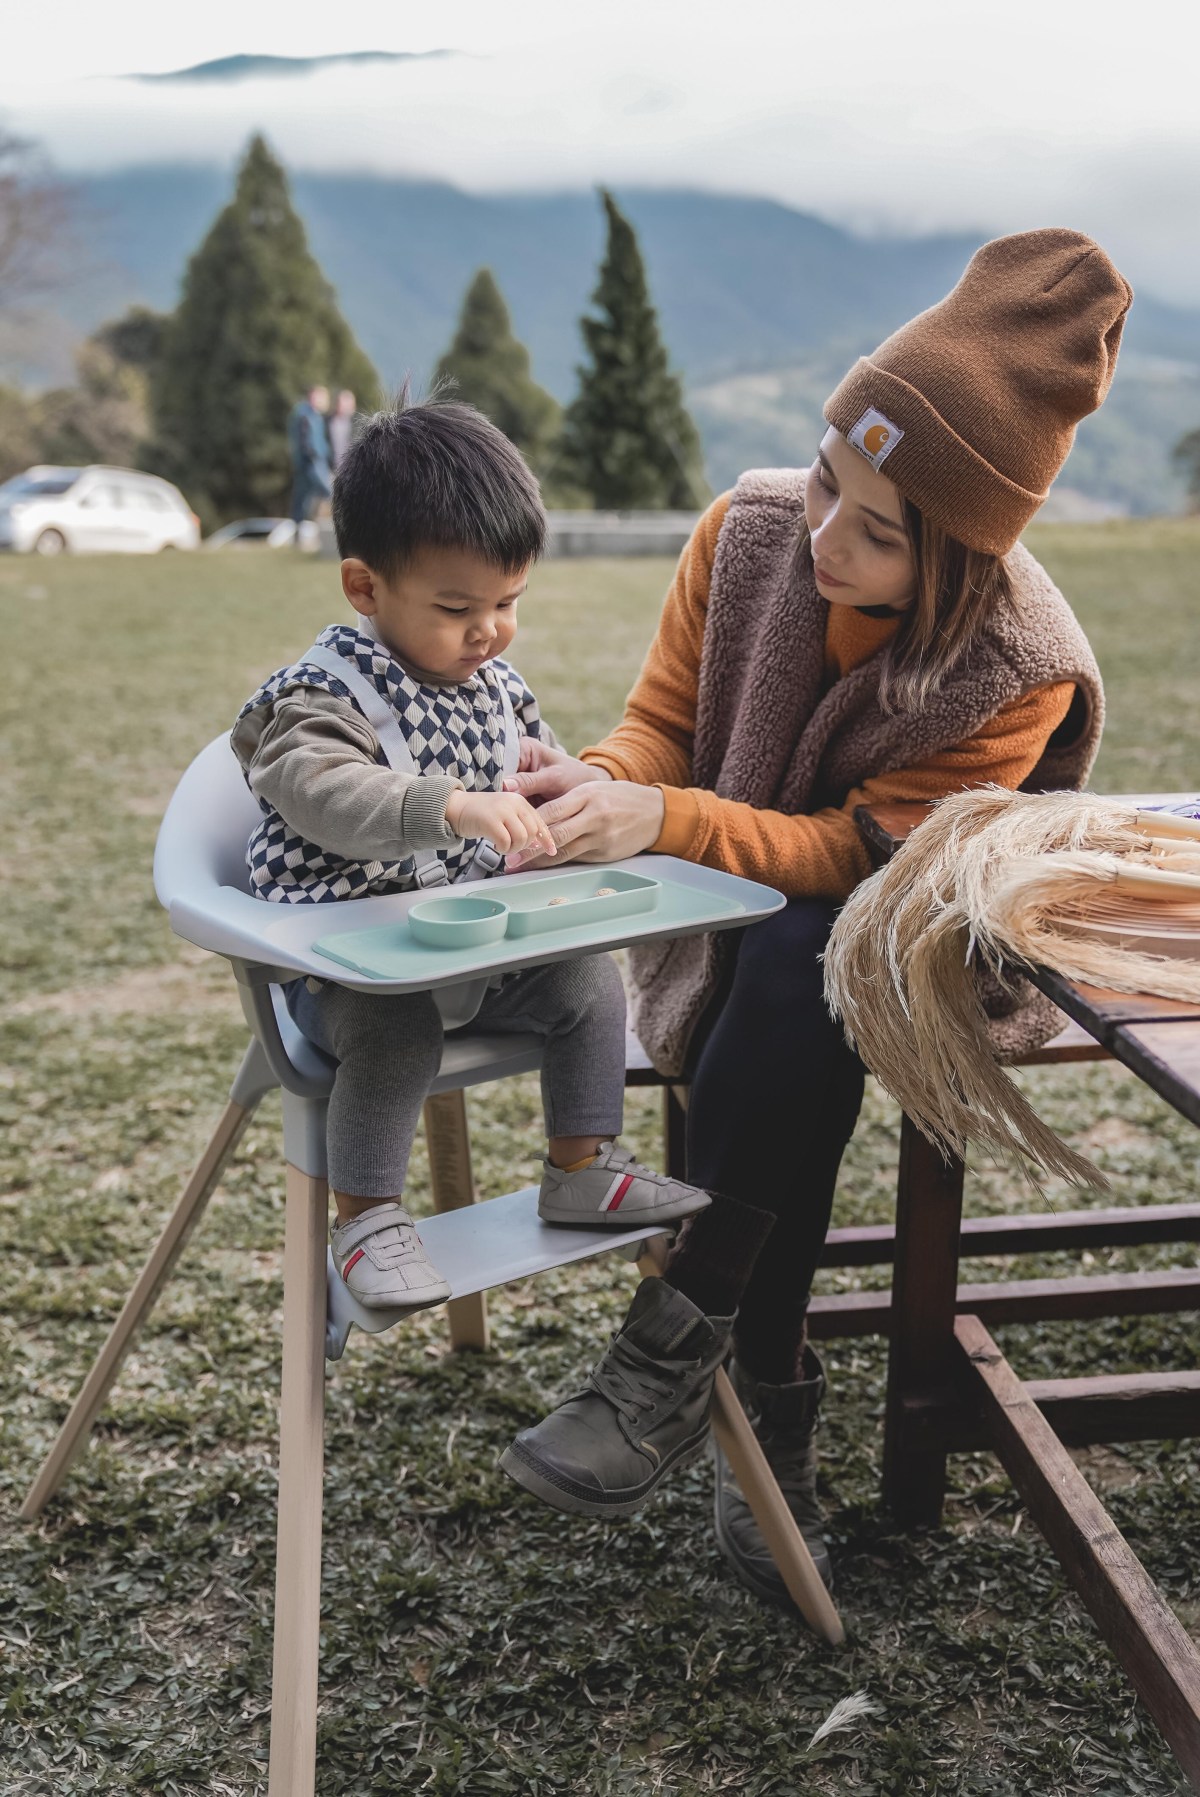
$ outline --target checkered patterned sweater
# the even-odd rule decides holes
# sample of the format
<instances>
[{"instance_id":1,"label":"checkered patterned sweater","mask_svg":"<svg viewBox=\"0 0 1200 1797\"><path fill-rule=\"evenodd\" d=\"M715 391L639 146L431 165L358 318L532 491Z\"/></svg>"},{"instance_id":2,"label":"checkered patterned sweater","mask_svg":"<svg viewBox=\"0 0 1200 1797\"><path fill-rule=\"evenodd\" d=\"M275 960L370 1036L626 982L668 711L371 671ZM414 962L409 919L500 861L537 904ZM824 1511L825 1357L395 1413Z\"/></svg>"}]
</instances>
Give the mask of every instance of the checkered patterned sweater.
<instances>
[{"instance_id":1,"label":"checkered patterned sweater","mask_svg":"<svg viewBox=\"0 0 1200 1797\"><path fill-rule=\"evenodd\" d=\"M507 687L519 733L536 737L543 732L535 698L516 670L497 657L465 681L451 685L422 684L410 676L385 646L351 625L332 625L316 641L349 660L388 701L406 737L418 774L449 776L470 790L499 790L503 760L503 713L499 681ZM414 858L364 861L349 859L308 840L260 795L263 818L251 835L246 852L252 893L273 903L317 903L410 890L414 883ZM305 687L344 702L365 722L349 688L319 666L301 661L276 672L257 689L238 715L238 726L254 712L268 712L281 698ZM470 859L477 844L471 840L438 852L452 882ZM376 763L387 766L383 749L377 748Z\"/></svg>"}]
</instances>

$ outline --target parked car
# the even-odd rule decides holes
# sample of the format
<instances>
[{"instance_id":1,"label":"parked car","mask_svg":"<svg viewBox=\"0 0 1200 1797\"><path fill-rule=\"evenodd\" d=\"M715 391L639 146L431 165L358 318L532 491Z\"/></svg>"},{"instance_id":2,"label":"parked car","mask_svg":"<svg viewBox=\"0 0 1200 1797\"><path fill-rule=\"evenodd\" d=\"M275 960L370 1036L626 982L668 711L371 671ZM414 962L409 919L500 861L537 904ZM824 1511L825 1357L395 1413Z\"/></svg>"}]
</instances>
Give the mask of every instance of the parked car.
<instances>
[{"instance_id":1,"label":"parked car","mask_svg":"<svg viewBox=\"0 0 1200 1797\"><path fill-rule=\"evenodd\" d=\"M167 548L196 549L200 541L199 521L177 488L157 477L132 470L93 465L79 468L38 465L0 485L0 548L49 555L67 552L118 552L153 553Z\"/></svg>"},{"instance_id":2,"label":"parked car","mask_svg":"<svg viewBox=\"0 0 1200 1797\"><path fill-rule=\"evenodd\" d=\"M205 549L218 549L231 546L240 548L257 546L277 548L291 545L295 539L296 525L290 518L260 517L238 520L221 527L205 540Z\"/></svg>"}]
</instances>

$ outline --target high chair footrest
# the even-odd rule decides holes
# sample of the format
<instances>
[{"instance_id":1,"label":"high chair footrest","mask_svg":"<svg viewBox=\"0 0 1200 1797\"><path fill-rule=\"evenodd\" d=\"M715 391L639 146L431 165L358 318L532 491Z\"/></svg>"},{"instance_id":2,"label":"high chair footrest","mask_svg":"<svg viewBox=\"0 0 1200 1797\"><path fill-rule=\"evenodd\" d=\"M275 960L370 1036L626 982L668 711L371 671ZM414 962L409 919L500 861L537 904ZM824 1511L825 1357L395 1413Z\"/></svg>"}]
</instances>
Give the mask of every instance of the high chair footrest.
<instances>
[{"instance_id":1,"label":"high chair footrest","mask_svg":"<svg viewBox=\"0 0 1200 1797\"><path fill-rule=\"evenodd\" d=\"M632 1229L585 1229L542 1223L537 1214L537 1187L530 1186L502 1196L417 1220L419 1232L431 1259L446 1278L456 1299L672 1232L664 1224ZM326 1357L332 1361L341 1358L352 1325L371 1334L383 1332L413 1314L412 1309L368 1309L353 1296L337 1272L330 1253L327 1263Z\"/></svg>"}]
</instances>

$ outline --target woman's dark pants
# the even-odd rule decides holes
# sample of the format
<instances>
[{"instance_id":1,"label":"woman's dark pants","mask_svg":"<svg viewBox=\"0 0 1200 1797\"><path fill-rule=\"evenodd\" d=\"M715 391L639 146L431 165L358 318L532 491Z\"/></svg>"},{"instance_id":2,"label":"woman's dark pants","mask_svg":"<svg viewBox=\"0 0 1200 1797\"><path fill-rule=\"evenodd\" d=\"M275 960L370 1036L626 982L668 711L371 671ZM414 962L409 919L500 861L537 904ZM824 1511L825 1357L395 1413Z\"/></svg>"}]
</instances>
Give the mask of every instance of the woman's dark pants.
<instances>
[{"instance_id":1,"label":"woman's dark pants","mask_svg":"<svg viewBox=\"0 0 1200 1797\"><path fill-rule=\"evenodd\" d=\"M687 1117L687 1177L691 1182L772 1214L776 1221L742 1291L737 1328L739 1352L758 1379L783 1383L794 1377L812 1280L828 1228L839 1164L857 1120L863 1092L864 1068L825 1006L821 960L838 908L820 900L794 899L773 916L737 934L733 965L719 1009L713 1006L698 1035Z\"/></svg>"}]
</instances>

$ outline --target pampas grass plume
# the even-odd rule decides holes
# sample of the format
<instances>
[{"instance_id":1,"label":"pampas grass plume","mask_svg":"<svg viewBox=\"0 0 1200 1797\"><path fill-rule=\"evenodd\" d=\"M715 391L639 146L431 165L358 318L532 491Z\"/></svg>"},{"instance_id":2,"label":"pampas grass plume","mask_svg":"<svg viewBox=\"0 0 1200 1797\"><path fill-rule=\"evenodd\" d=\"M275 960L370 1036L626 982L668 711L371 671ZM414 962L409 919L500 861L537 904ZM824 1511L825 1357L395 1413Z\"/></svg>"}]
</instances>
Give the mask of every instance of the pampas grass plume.
<instances>
[{"instance_id":1,"label":"pampas grass plume","mask_svg":"<svg viewBox=\"0 0 1200 1797\"><path fill-rule=\"evenodd\" d=\"M839 1701L813 1735L808 1745L808 1752L829 1735L854 1729L862 1722L883 1713L870 1701L865 1691L861 1691Z\"/></svg>"},{"instance_id":2,"label":"pampas grass plume","mask_svg":"<svg viewBox=\"0 0 1200 1797\"><path fill-rule=\"evenodd\" d=\"M972 1138L1010 1158L1032 1179L1049 1172L1079 1186L1104 1187L1103 1175L1044 1124L995 1059L974 969L985 968L1007 989L1024 968L1044 965L1080 982L1200 1002L1200 961L1153 956L1089 938L1077 929L1097 891L1111 888L1120 867L1166 864L1176 871L1200 874L1200 843L1154 847L1137 827L1134 807L1078 793L1018 794L992 786L955 795L939 803L884 867L854 891L837 920L825 956L826 999L867 1066L920 1130L944 1152L962 1156Z\"/></svg>"}]
</instances>

